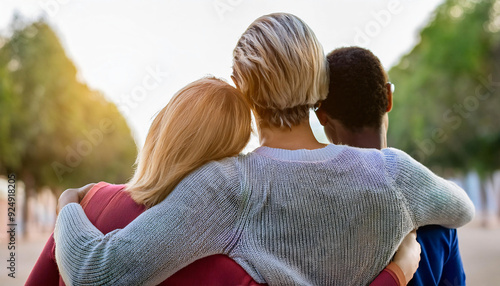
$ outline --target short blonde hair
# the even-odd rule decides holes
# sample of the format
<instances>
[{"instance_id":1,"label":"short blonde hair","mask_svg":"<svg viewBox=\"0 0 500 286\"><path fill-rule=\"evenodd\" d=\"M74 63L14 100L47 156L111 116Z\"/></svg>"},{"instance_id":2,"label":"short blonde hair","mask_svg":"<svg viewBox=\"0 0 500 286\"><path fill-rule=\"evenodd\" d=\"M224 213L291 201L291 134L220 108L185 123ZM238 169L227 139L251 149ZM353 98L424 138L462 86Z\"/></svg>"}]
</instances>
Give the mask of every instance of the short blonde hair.
<instances>
[{"instance_id":1,"label":"short blonde hair","mask_svg":"<svg viewBox=\"0 0 500 286\"><path fill-rule=\"evenodd\" d=\"M323 50L314 33L303 21L294 15L283 13L277 13L260 17L252 23L240 38L233 53L233 80L258 116L261 124L279 127L291 127L299 124L309 116L309 109L327 96L329 83L328 76L328 66Z\"/></svg>"},{"instance_id":2,"label":"short blonde hair","mask_svg":"<svg viewBox=\"0 0 500 286\"><path fill-rule=\"evenodd\" d=\"M143 148L137 159L137 166L134 176L127 185L127 189L134 201L149 207L156 205L164 199L187 174L208 162L239 154L249 141L251 132L251 110L239 91L222 80L211 77L201 79L189 84L176 93L169 103L161 110L152 123Z\"/></svg>"}]
</instances>

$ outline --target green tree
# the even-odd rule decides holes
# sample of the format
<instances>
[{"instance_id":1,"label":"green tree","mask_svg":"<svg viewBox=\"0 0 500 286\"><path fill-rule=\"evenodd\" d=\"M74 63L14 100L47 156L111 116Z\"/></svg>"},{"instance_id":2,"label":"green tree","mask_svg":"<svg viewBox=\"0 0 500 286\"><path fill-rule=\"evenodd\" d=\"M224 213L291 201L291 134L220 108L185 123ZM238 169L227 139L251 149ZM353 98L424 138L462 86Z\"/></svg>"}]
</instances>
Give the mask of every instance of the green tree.
<instances>
[{"instance_id":1,"label":"green tree","mask_svg":"<svg viewBox=\"0 0 500 286\"><path fill-rule=\"evenodd\" d=\"M90 89L87 85L78 80L76 67L66 55L58 38L52 29L42 20L32 23L25 23L18 15L12 22L12 35L3 39L3 45L0 49L0 172L5 174L13 172L25 183L28 196L47 185L57 192L65 188L79 186L92 182L103 181L124 183L132 174L132 166L136 156L136 147L129 128L116 106L105 99L102 93Z\"/></svg>"},{"instance_id":2,"label":"green tree","mask_svg":"<svg viewBox=\"0 0 500 286\"><path fill-rule=\"evenodd\" d=\"M497 109L500 105L500 1L490 0L476 1L448 0L436 10L431 21L420 33L420 41L409 54L405 55L389 73L390 78L397 86L394 96L394 109L390 114L389 144L406 151L426 165L460 171L478 170L483 176L500 167L500 113Z\"/></svg>"}]
</instances>

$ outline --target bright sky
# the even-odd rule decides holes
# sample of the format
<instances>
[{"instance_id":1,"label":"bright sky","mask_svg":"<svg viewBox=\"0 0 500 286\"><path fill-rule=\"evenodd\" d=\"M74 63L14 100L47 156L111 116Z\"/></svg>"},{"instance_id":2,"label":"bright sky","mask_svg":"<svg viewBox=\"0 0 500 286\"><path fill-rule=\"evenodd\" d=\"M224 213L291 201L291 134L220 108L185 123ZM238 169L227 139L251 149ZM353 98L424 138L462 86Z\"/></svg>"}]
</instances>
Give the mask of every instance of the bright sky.
<instances>
[{"instance_id":1,"label":"bright sky","mask_svg":"<svg viewBox=\"0 0 500 286\"><path fill-rule=\"evenodd\" d=\"M117 103L132 129L138 145L142 146L153 117L168 101L175 92L188 83L208 74L230 80L233 49L238 39L252 21L262 15L274 12L288 12L299 16L314 30L326 53L340 46L356 45L371 49L380 59L387 69L396 64L401 56L410 51L418 41L418 32L431 19L433 10L444 0L386 0L382 1L364 0L307 1L303 0L187 0L181 1L135 0L0 0L0 33L5 34L14 11L19 11L25 18L36 19L42 14L57 32L69 56L78 68L81 80L93 88L102 90L109 99ZM314 129L322 129L313 115L312 124ZM258 146L254 137L248 149Z\"/></svg>"}]
</instances>

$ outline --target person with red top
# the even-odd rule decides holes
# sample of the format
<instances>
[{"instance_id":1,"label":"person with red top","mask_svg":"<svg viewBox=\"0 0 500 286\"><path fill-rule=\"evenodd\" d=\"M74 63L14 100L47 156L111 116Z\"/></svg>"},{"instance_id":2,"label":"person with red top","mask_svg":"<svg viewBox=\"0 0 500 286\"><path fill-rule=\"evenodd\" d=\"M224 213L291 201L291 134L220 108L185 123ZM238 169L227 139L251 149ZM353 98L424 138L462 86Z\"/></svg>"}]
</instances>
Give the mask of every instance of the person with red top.
<instances>
[{"instance_id":1,"label":"person with red top","mask_svg":"<svg viewBox=\"0 0 500 286\"><path fill-rule=\"evenodd\" d=\"M115 185L103 182L88 185L80 189L80 193L88 192L81 202L83 208L90 221L104 234L123 228L148 208L163 200L178 182L191 171L209 161L237 155L248 142L251 130L250 110L237 90L226 83L215 78L204 78L190 84L178 92L169 103L156 117L150 129L143 149L138 157L135 175L128 185ZM239 265L226 255L216 254L198 260L186 266L159 285L260 285ZM418 260L419 247L414 234L410 234L403 242L394 260L370 285L406 285L409 276L415 271ZM25 285L64 285L56 264L54 239L51 235ZM216 120L223 123L218 125L211 121ZM201 142L207 148L199 148Z\"/></svg>"},{"instance_id":2,"label":"person with red top","mask_svg":"<svg viewBox=\"0 0 500 286\"><path fill-rule=\"evenodd\" d=\"M90 191L81 202L90 220L105 234L118 228L122 228L139 215L147 208L143 205L140 205L133 201L127 191L125 191L126 185L115 185L103 182L96 184L92 184ZM235 262L227 256L223 255L212 255L196 261L182 269L159 285L246 285L250 286L263 285L256 282ZM54 254L55 248L55 244L52 235L43 250L25 285L65 285L59 274Z\"/></svg>"}]
</instances>

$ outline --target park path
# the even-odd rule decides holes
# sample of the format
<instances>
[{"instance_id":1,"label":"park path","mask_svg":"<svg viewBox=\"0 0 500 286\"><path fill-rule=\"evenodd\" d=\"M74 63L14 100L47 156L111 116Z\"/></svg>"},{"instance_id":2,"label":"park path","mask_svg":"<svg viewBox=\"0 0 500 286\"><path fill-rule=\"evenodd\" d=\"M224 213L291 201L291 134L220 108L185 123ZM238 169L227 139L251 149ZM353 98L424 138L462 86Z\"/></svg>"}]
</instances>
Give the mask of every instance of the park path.
<instances>
[{"instance_id":1,"label":"park path","mask_svg":"<svg viewBox=\"0 0 500 286\"><path fill-rule=\"evenodd\" d=\"M462 256L467 277L467 285L471 286L500 285L500 227L487 229L481 227L477 225L469 225L458 230L460 249ZM51 234L42 234L18 242L18 260L16 278L11 278L7 276L7 271L6 267L2 266L1 271L0 285L10 286L23 285L27 278L48 237ZM8 254L5 240L3 240L0 253L1 260L4 261Z\"/></svg>"},{"instance_id":2,"label":"park path","mask_svg":"<svg viewBox=\"0 0 500 286\"><path fill-rule=\"evenodd\" d=\"M466 226L458 230L459 242L466 275L466 281L468 286L500 286L500 227L486 229L478 226Z\"/></svg>"}]
</instances>

